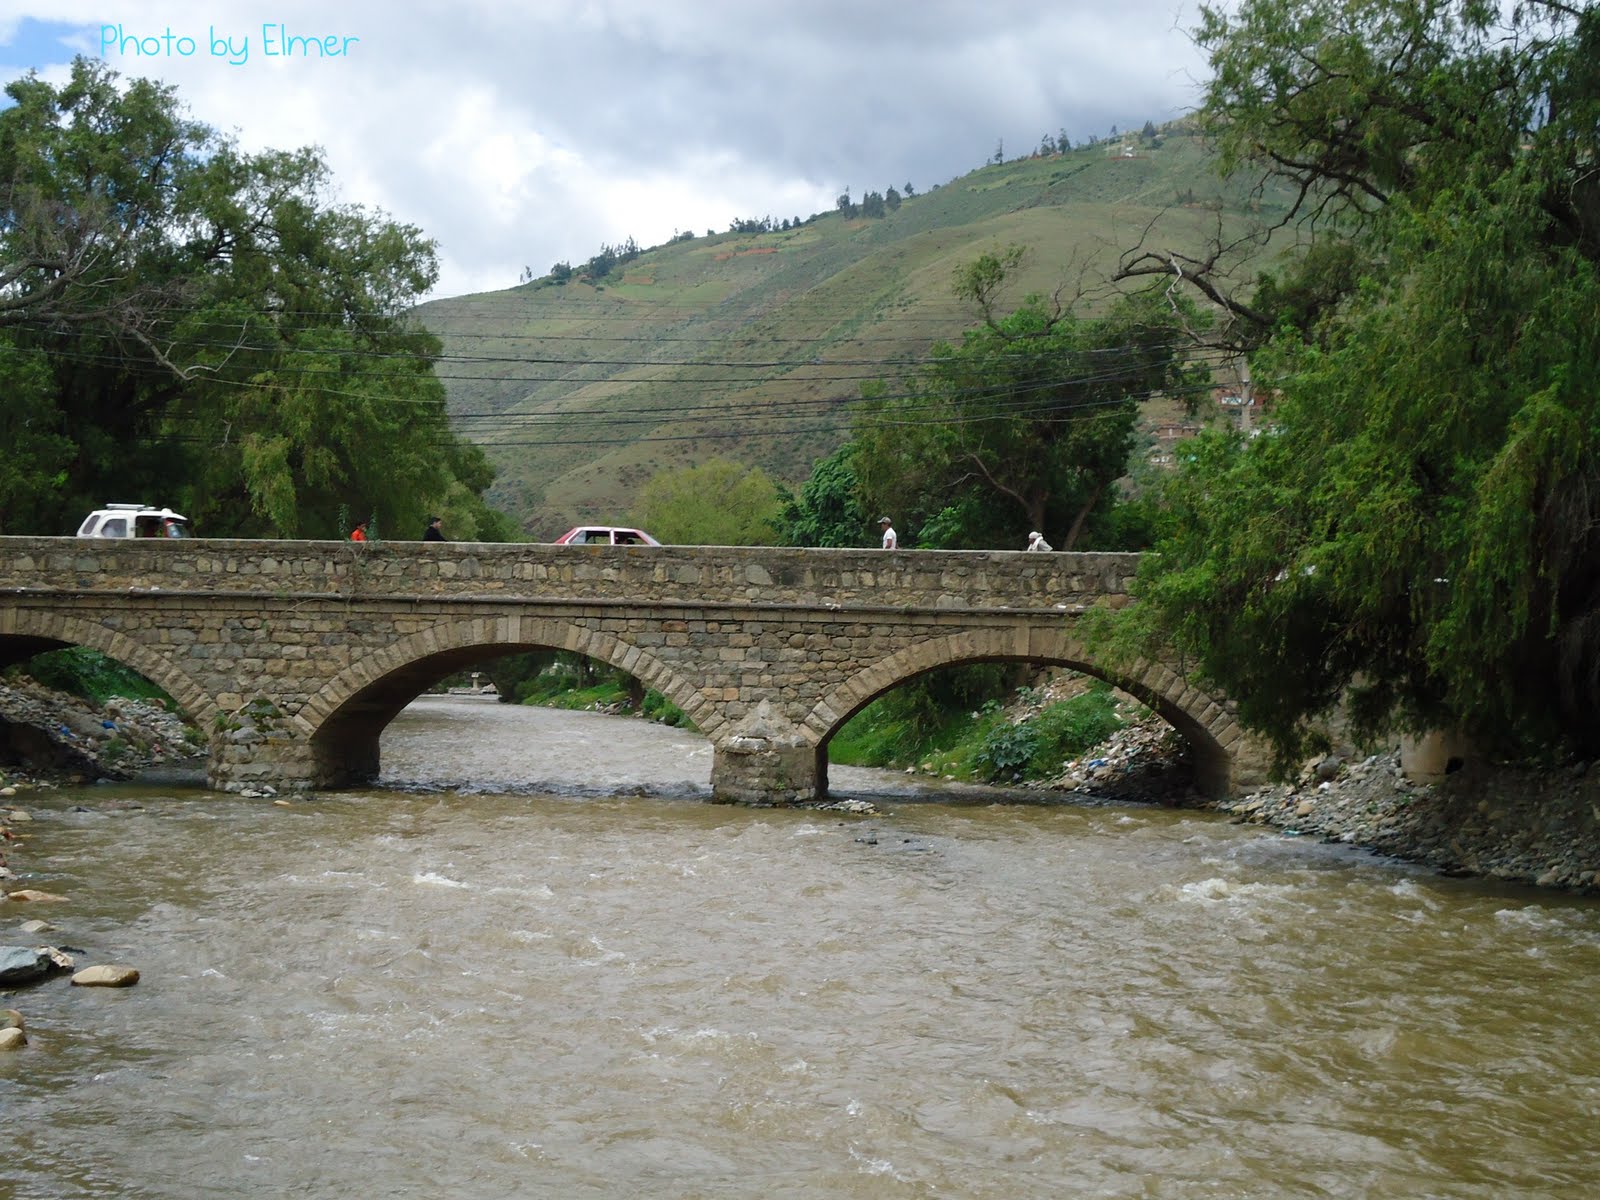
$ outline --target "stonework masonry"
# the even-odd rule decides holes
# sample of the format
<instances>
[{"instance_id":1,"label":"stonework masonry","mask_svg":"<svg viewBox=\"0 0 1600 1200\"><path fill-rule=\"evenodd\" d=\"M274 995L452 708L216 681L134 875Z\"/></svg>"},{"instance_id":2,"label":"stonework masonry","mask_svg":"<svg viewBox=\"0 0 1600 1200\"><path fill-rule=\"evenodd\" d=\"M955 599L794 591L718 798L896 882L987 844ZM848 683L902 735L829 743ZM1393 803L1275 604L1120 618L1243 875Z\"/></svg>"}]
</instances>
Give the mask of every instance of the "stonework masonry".
<instances>
[{"instance_id":1,"label":"stonework masonry","mask_svg":"<svg viewBox=\"0 0 1600 1200\"><path fill-rule=\"evenodd\" d=\"M209 775L214 787L237 790L263 784L290 790L350 786L377 774L381 730L407 703L440 678L503 653L542 648L576 651L629 672L682 708L714 745L712 791L723 801L783 804L826 795L826 742L841 724L875 696L934 667L977 661L1023 661L1072 667L1109 679L1156 709L1188 739L1207 790L1220 794L1256 781L1267 760L1237 726L1230 702L1199 690L1161 662L1108 671L1073 635L1077 617L1093 605L1124 605L1138 556L1100 553L942 552L695 547L567 547L536 544L398 543L0 538L0 664L63 645L91 646L127 664L163 687L211 735Z\"/></svg>"}]
</instances>

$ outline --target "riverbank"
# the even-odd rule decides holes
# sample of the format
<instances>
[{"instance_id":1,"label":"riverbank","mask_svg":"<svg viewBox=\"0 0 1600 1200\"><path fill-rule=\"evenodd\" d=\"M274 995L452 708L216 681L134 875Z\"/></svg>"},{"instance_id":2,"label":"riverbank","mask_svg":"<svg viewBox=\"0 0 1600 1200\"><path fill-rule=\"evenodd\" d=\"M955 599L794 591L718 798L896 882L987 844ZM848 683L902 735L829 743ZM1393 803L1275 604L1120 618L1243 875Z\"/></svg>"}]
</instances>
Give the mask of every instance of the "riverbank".
<instances>
[{"instance_id":1,"label":"riverbank","mask_svg":"<svg viewBox=\"0 0 1600 1200\"><path fill-rule=\"evenodd\" d=\"M1435 784L1413 784L1402 776L1397 752L1328 767L1312 771L1296 784L1267 787L1215 806L1242 821L1272 826L1296 833L1351 844L1425 865L1445 874L1489 877L1519 883L1600 894L1600 763L1581 763L1562 769L1538 770L1491 764L1473 764Z\"/></svg>"},{"instance_id":2,"label":"riverbank","mask_svg":"<svg viewBox=\"0 0 1600 1200\"><path fill-rule=\"evenodd\" d=\"M1194 790L1180 739L1158 718L1151 716L1130 725L1041 787L1111 800L1208 809L1230 814L1236 822L1271 826L1285 833L1352 845L1429 867L1445 875L1475 876L1600 895L1600 761L1548 770L1476 762L1436 783L1415 783L1402 774L1398 750L1346 761L1332 756L1307 764L1297 780L1258 788L1237 797L1214 802Z\"/></svg>"},{"instance_id":3,"label":"riverbank","mask_svg":"<svg viewBox=\"0 0 1600 1200\"><path fill-rule=\"evenodd\" d=\"M190 762L204 753L204 736L159 699L111 698L102 705L19 677L0 685L0 776L8 785L46 783L84 783L103 778L128 779L151 768Z\"/></svg>"}]
</instances>

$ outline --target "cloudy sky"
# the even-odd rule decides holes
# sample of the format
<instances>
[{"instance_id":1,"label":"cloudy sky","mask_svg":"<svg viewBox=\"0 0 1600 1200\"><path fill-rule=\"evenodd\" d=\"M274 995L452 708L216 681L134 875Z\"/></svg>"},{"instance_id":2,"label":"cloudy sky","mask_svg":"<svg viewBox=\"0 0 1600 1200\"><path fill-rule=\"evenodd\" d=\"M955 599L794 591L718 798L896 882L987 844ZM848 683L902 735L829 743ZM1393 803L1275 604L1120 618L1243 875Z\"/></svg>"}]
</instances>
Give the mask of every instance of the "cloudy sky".
<instances>
[{"instance_id":1,"label":"cloudy sky","mask_svg":"<svg viewBox=\"0 0 1600 1200\"><path fill-rule=\"evenodd\" d=\"M980 166L1002 139L1009 158L1063 128L1074 142L1193 109L1205 67L1185 32L1197 20L1194 0L917 0L904 4L851 0L509 0L379 3L374 0L0 0L0 73L7 81L31 69L59 82L75 53L103 58L118 71L174 83L193 116L233 135L247 148L321 146L336 178L337 200L380 208L438 240L442 271L435 297L512 286L525 265L542 275L557 260L586 260L604 242L660 243L679 230L725 229L734 217L805 216L828 208L846 186L856 195L910 182L920 191ZM290 38L308 38L335 51L331 55L287 54Z\"/></svg>"}]
</instances>

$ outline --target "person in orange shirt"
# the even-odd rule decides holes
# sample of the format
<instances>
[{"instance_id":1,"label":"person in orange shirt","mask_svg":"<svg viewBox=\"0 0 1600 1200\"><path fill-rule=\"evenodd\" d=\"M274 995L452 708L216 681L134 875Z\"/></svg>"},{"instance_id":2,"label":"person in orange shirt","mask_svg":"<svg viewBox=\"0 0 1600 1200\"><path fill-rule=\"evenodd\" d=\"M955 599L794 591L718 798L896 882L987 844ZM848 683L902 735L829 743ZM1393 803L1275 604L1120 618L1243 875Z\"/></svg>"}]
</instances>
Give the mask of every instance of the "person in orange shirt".
<instances>
[{"instance_id":1,"label":"person in orange shirt","mask_svg":"<svg viewBox=\"0 0 1600 1200\"><path fill-rule=\"evenodd\" d=\"M366 532L367 522L363 521L357 524L350 534L350 540L353 542L365 542L367 539Z\"/></svg>"}]
</instances>

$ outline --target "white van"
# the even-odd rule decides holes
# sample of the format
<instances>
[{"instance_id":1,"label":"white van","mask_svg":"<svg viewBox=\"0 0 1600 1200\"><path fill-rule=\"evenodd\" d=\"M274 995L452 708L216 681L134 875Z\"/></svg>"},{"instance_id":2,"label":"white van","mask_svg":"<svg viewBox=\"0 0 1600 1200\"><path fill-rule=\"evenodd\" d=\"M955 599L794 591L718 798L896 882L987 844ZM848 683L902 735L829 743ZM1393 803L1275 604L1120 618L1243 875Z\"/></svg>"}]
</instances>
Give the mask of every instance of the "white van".
<instances>
[{"instance_id":1,"label":"white van","mask_svg":"<svg viewBox=\"0 0 1600 1200\"><path fill-rule=\"evenodd\" d=\"M155 508L142 504L113 503L91 513L80 526L77 532L77 537L144 538L181 538L191 536L188 519L168 508Z\"/></svg>"}]
</instances>

